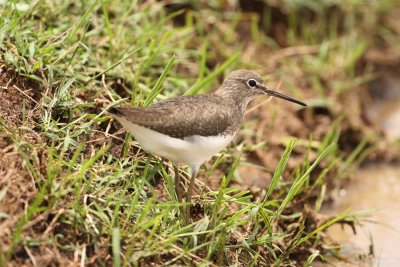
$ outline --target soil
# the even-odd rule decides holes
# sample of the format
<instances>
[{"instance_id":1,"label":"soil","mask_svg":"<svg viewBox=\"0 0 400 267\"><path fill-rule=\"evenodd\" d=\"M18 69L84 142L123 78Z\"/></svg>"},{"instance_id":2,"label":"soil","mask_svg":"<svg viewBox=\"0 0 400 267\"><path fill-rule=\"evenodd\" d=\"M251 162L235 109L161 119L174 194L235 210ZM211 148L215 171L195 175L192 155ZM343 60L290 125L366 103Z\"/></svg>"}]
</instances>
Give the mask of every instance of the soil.
<instances>
[{"instance_id":1,"label":"soil","mask_svg":"<svg viewBox=\"0 0 400 267\"><path fill-rule=\"evenodd\" d=\"M11 71L4 71L4 69L0 69L0 97L1 101L0 110L0 117L4 120L1 125L5 125L10 132L23 136L23 140L18 140L20 144L20 149L29 154L29 148L24 146L23 142L36 143L39 141L38 136L30 131L22 129L19 127L34 128L35 122L39 115L38 106L40 99L40 87L29 79L20 77ZM0 188L7 191L0 204L0 210L11 215L17 214L23 210L29 200L34 196L36 191L32 177L23 162L21 155L14 147L12 140L17 137L7 133L0 133ZM18 216L10 218L9 222L11 226ZM6 228L0 227L0 237L4 234ZM4 238L0 238L1 243Z\"/></svg>"},{"instance_id":2,"label":"soil","mask_svg":"<svg viewBox=\"0 0 400 267\"><path fill-rule=\"evenodd\" d=\"M11 240L12 234L18 221L24 214L28 205L37 194L34 177L27 167L21 155L24 154L29 154L31 150L28 144L36 144L41 142L40 137L32 131L28 130L36 128L35 123L39 117L39 112L38 108L41 97L41 89L38 84L34 82L30 79L19 76L11 70L0 68L0 97L1 101L0 108L0 123L9 130L5 132L0 132L0 188L4 195L0 202L0 211L8 215L0 220L0 247L6 252L11 245ZM29 158L40 158L40 155L36 155ZM16 148L15 143L20 145ZM21 137L21 140L14 140Z\"/></svg>"}]
</instances>

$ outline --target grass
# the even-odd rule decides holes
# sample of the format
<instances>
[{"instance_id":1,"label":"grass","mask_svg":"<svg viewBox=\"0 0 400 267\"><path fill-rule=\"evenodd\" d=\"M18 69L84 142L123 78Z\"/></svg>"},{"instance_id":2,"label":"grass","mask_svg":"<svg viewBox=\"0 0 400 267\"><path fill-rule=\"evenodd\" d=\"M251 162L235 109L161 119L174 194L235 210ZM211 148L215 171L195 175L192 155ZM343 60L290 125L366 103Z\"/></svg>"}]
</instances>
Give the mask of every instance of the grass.
<instances>
[{"instance_id":1,"label":"grass","mask_svg":"<svg viewBox=\"0 0 400 267\"><path fill-rule=\"evenodd\" d=\"M198 5L181 2L186 10L154 1L56 1L25 3L15 1L0 1L0 62L2 73L1 88L3 95L14 101L12 107L4 106L0 111L0 141L3 163L13 167L1 169L10 178L1 180L0 201L4 201L0 215L0 222L7 231L0 231L0 265L44 265L50 262L90 265L139 266L143 265L256 266L293 264L308 266L325 252L323 246L326 241L321 234L326 227L338 221L355 222L355 218L345 213L318 223L310 217L305 206L314 206L313 212L318 212L327 197L325 193L330 180L339 178L344 179L366 157L365 148L372 149L377 142L376 135L361 139L350 135L351 131L362 131L351 110L347 112L340 100L354 95L353 88L362 86L375 77L370 63L361 64L368 49L373 49L380 41L393 47L396 43L394 30L377 24L397 8L395 1L342 3L298 1L282 1L280 8L263 5L263 12L242 13L238 8L218 1L202 2ZM202 169L203 178L196 187L204 186L194 204L193 223L183 227L180 221L179 204L175 199L172 168L170 164L143 152L138 144L114 122L106 112L108 108L125 103L144 106L175 95L206 93L216 88L224 75L236 68L258 69L271 84L282 83L281 89L309 103L313 112L297 111L275 103L256 110L258 120L247 120L235 145L222 152ZM264 174L272 176L270 185L256 193L240 188L240 167L246 164L260 168ZM251 161L251 156L271 153L277 164L268 167ZM329 122L321 131L317 131L318 109L327 110ZM282 116L299 118L303 126L300 130L290 131L291 119L285 120ZM263 120L267 120L268 134L259 133ZM272 19L278 12L285 18L280 21ZM290 164L291 160L301 158L300 163ZM279 30L278 23L284 23L284 31ZM280 123L286 127L283 133L279 128ZM314 122L306 124L310 115ZM320 250L311 254L311 247ZM298 139L290 138L293 131ZM182 179L189 179L185 171ZM13 113L22 115L15 119Z\"/></svg>"}]
</instances>

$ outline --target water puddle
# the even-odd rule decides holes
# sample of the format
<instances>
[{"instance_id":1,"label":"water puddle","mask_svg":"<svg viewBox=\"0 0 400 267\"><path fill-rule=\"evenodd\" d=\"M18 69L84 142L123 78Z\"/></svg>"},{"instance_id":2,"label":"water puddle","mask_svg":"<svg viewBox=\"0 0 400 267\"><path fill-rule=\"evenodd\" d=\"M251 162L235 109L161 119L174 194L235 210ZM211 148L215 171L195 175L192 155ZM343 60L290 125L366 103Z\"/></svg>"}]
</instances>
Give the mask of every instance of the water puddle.
<instances>
[{"instance_id":1,"label":"water puddle","mask_svg":"<svg viewBox=\"0 0 400 267\"><path fill-rule=\"evenodd\" d=\"M380 79L374 81L369 84L369 93L373 101L366 111L367 118L381 128L387 137L391 140L400 139L400 79L399 66L393 68L383 67L379 68L378 70L380 74Z\"/></svg>"},{"instance_id":2,"label":"water puddle","mask_svg":"<svg viewBox=\"0 0 400 267\"><path fill-rule=\"evenodd\" d=\"M367 116L370 120L376 122L383 131L389 140L395 140L400 138L400 99L395 99L393 100L378 101L367 110Z\"/></svg>"},{"instance_id":3,"label":"water puddle","mask_svg":"<svg viewBox=\"0 0 400 267\"><path fill-rule=\"evenodd\" d=\"M357 234L353 234L353 229L348 225L334 225L327 230L329 237L341 245L339 256L343 261L335 259L330 260L331 266L382 266L389 267L400 266L400 165L376 164L365 167L358 171L355 180L348 186L340 191L334 206L324 211L331 215L338 214L350 207L353 214L370 210L369 216L364 218L369 222L363 222L363 227L356 227ZM384 69L381 79L371 84L370 90L373 102L367 111L367 117L373 122L380 127L389 140L400 140L400 77L397 70Z\"/></svg>"},{"instance_id":4,"label":"water puddle","mask_svg":"<svg viewBox=\"0 0 400 267\"><path fill-rule=\"evenodd\" d=\"M352 213L360 212L370 210L370 215L367 219L370 223L364 223L364 227L356 227L357 235L354 235L353 231L350 226L335 225L329 228L327 232L332 239L342 245L339 255L351 264L346 266L400 266L400 166L376 165L372 165L361 170L356 174L357 178L344 190L340 191L340 196L335 203L334 207L328 211L332 214L337 214L350 207ZM373 251L374 256L367 257ZM338 266L345 266L345 263L337 265Z\"/></svg>"}]
</instances>

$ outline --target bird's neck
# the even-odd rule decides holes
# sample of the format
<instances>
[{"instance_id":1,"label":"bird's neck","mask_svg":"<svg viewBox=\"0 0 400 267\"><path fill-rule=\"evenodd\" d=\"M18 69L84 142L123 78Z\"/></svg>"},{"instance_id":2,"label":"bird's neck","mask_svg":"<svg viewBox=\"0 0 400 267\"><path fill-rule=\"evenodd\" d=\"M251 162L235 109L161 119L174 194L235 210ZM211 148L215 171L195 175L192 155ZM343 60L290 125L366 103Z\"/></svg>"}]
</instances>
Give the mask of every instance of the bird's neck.
<instances>
[{"instance_id":1,"label":"bird's neck","mask_svg":"<svg viewBox=\"0 0 400 267\"><path fill-rule=\"evenodd\" d=\"M248 104L255 96L255 95L249 93L249 91L245 91L230 87L228 88L223 86L214 93L224 98L225 100L230 102L237 106L242 114L243 115L246 109Z\"/></svg>"}]
</instances>

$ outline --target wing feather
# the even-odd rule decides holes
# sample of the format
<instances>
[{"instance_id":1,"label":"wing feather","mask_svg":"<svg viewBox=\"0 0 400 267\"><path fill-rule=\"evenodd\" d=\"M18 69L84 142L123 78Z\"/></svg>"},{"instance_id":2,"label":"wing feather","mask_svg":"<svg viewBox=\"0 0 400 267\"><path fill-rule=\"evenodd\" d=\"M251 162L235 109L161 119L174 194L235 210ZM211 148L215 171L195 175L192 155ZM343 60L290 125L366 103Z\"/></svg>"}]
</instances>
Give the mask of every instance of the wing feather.
<instances>
[{"instance_id":1,"label":"wing feather","mask_svg":"<svg viewBox=\"0 0 400 267\"><path fill-rule=\"evenodd\" d=\"M209 95L197 95L195 96L186 96L174 98L159 102L148 107L129 107L115 108L109 111L116 116L123 116L131 122L154 130L173 137L182 139L186 137L197 135L204 136L215 136L235 126L234 119L238 114L221 96L214 95L210 99Z\"/></svg>"}]
</instances>

